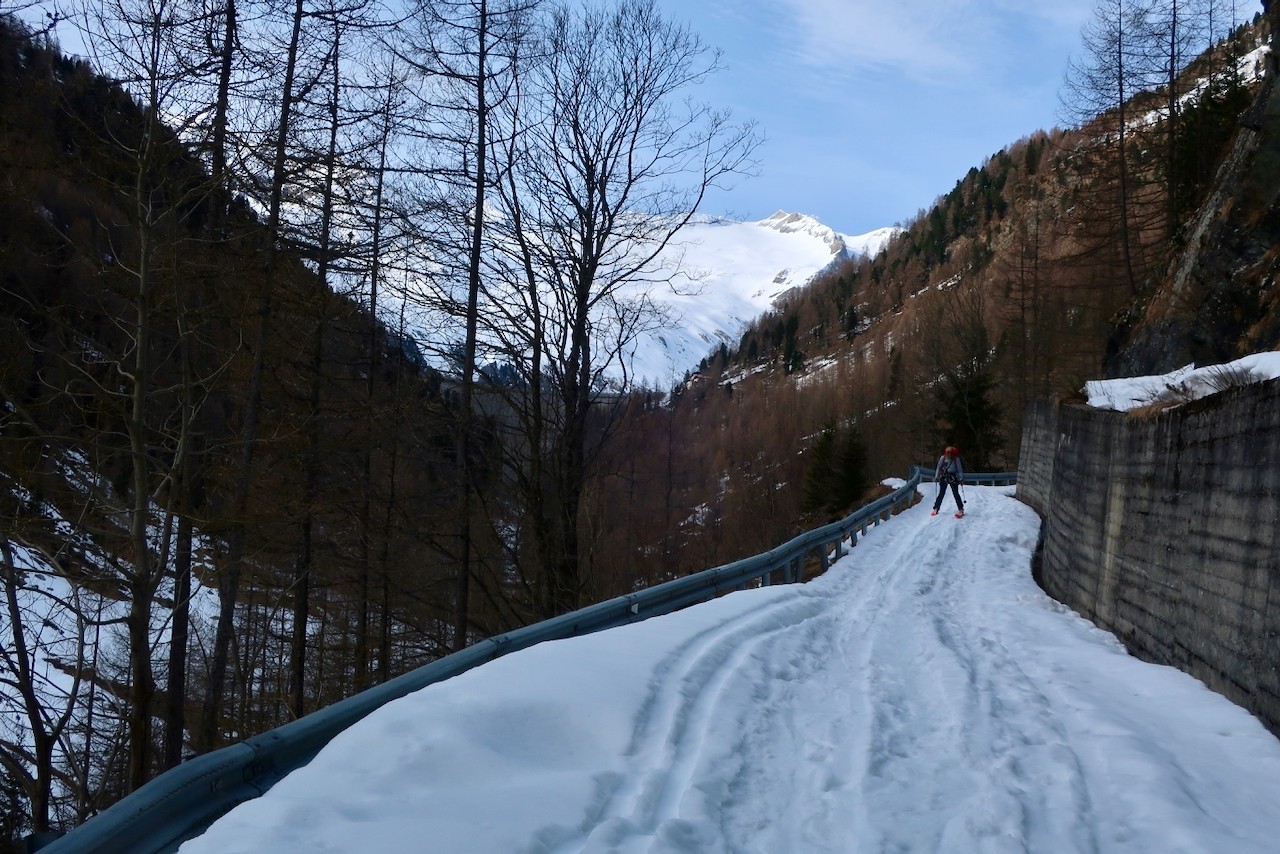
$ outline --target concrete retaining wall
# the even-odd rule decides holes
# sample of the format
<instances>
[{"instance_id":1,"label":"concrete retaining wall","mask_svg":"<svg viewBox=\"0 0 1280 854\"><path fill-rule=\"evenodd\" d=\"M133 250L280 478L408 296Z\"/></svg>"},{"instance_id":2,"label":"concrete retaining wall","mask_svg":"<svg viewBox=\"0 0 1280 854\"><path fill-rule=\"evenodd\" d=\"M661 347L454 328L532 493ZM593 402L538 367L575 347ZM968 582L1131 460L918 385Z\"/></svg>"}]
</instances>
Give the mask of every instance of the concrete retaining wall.
<instances>
[{"instance_id":1,"label":"concrete retaining wall","mask_svg":"<svg viewBox=\"0 0 1280 854\"><path fill-rule=\"evenodd\" d=\"M1280 736L1280 470L1280 384L1280 380L1234 389L1151 416L1130 415L1078 405L1033 404L1026 414L1017 495L1044 516L1043 547L1036 576L1050 595L1117 635L1136 656L1182 669L1257 715L1270 730Z\"/></svg>"}]
</instances>

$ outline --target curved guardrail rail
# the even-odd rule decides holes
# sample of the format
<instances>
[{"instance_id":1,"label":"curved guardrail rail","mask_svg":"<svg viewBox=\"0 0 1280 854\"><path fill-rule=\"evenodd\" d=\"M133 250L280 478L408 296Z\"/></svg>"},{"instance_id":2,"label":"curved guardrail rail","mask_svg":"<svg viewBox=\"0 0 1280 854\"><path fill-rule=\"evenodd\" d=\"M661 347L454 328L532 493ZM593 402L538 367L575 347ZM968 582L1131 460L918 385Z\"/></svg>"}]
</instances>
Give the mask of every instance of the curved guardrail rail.
<instances>
[{"instance_id":1,"label":"curved guardrail rail","mask_svg":"<svg viewBox=\"0 0 1280 854\"><path fill-rule=\"evenodd\" d=\"M903 486L842 519L799 536L770 551L606 601L485 640L297 720L234 745L193 758L159 776L74 830L38 849L46 854L90 852L109 854L160 854L173 851L241 802L260 796L288 773L306 764L337 734L385 704L431 684L445 680L498 657L549 640L582 635L664 614L759 581L762 585L800 581L803 561L815 552L824 571L833 557L843 557L845 540L855 545L859 534L912 504L916 489L921 480L932 480L933 470L916 466ZM1014 483L1016 472L993 475L966 475L965 483Z\"/></svg>"},{"instance_id":2,"label":"curved guardrail rail","mask_svg":"<svg viewBox=\"0 0 1280 854\"><path fill-rule=\"evenodd\" d=\"M962 483L972 485L989 485L996 486L1017 484L1017 471L1012 472L974 473L965 474ZM918 475L921 481L934 482L935 469L917 465L913 465L910 472L913 477Z\"/></svg>"}]
</instances>

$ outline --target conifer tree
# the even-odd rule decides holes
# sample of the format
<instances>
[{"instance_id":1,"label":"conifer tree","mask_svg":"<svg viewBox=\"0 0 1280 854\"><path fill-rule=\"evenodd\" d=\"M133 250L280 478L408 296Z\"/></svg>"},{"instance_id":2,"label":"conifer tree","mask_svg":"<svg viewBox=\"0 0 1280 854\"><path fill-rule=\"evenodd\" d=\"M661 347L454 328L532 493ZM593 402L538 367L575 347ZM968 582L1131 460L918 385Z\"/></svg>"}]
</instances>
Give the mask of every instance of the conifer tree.
<instances>
[{"instance_id":1,"label":"conifer tree","mask_svg":"<svg viewBox=\"0 0 1280 854\"><path fill-rule=\"evenodd\" d=\"M859 428L855 425L850 425L841 432L837 456L837 472L838 484L836 494L836 506L832 509L841 510L851 509L859 499L868 485L870 458L869 451Z\"/></svg>"},{"instance_id":2,"label":"conifer tree","mask_svg":"<svg viewBox=\"0 0 1280 854\"><path fill-rule=\"evenodd\" d=\"M1099 0L1082 34L1083 54L1070 62L1062 97L1065 116L1075 125L1088 127L1094 144L1094 185L1103 190L1088 222L1095 232L1089 253L1103 259L1097 248L1118 246L1120 272L1130 293L1136 296L1143 271L1136 213L1138 189L1131 98L1150 84L1148 5L1137 0Z\"/></svg>"},{"instance_id":3,"label":"conifer tree","mask_svg":"<svg viewBox=\"0 0 1280 854\"><path fill-rule=\"evenodd\" d=\"M829 420L821 431L807 455L808 459L800 508L804 513L840 513L852 508L867 486L869 462L868 449L856 425L840 426Z\"/></svg>"},{"instance_id":4,"label":"conifer tree","mask_svg":"<svg viewBox=\"0 0 1280 854\"><path fill-rule=\"evenodd\" d=\"M836 457L836 431L834 423L828 422L818 436L808 454L808 463L801 505L802 512L815 513L826 509L831 499L834 476L834 465Z\"/></svg>"}]
</instances>

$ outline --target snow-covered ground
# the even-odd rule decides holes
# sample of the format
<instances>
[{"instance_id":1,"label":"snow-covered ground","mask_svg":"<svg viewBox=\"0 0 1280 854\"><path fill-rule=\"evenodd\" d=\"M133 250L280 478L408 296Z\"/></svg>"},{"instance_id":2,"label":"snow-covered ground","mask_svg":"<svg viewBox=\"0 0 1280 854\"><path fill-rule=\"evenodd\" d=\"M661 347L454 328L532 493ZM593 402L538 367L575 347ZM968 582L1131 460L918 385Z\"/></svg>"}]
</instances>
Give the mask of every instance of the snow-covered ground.
<instances>
[{"instance_id":1,"label":"snow-covered ground","mask_svg":"<svg viewBox=\"0 0 1280 854\"><path fill-rule=\"evenodd\" d=\"M245 852L441 851L446 852L817 852L821 851L1082 852L1274 852L1280 835L1280 744L1255 718L1178 670L1139 662L1112 637L1045 596L1029 576L1039 519L1005 488L968 488L967 518L930 517L927 501L874 529L825 575L809 583L744 591L642 623L515 653L390 704L338 737L311 763L180 848L183 854Z\"/></svg>"}]
</instances>

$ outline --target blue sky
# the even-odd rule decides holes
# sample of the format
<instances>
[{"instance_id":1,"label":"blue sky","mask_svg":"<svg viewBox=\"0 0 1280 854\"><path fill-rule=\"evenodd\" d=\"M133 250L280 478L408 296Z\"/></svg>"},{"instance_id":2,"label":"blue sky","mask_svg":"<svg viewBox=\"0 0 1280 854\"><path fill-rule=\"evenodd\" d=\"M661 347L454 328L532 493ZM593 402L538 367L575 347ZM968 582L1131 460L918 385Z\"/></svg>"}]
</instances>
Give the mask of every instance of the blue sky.
<instances>
[{"instance_id":1,"label":"blue sky","mask_svg":"<svg viewBox=\"0 0 1280 854\"><path fill-rule=\"evenodd\" d=\"M1058 97L1068 58L1079 51L1081 29L1091 13L1095 0L657 0L668 17L688 23L706 43L723 51L724 70L699 90L699 97L715 106L731 108L738 119L756 118L767 140L760 150L761 175L710 201L704 212L746 220L761 219L780 209L812 215L837 231L854 235L907 220L952 188L968 169L1032 131L1060 124Z\"/></svg>"}]
</instances>

